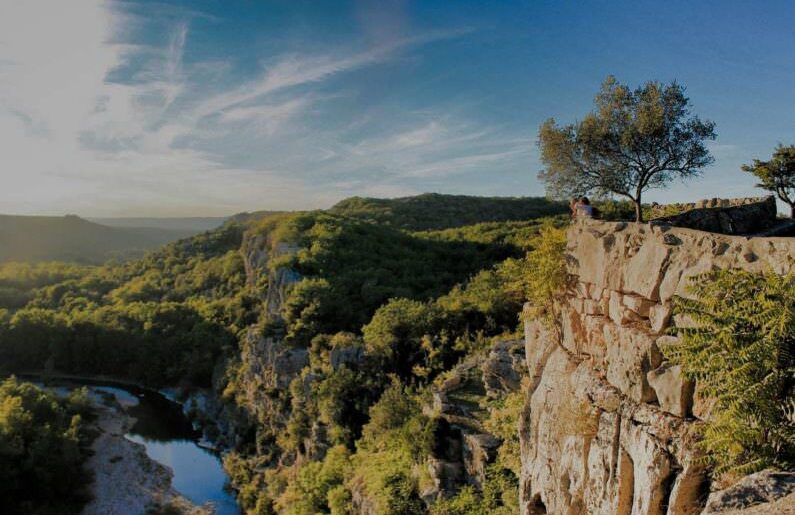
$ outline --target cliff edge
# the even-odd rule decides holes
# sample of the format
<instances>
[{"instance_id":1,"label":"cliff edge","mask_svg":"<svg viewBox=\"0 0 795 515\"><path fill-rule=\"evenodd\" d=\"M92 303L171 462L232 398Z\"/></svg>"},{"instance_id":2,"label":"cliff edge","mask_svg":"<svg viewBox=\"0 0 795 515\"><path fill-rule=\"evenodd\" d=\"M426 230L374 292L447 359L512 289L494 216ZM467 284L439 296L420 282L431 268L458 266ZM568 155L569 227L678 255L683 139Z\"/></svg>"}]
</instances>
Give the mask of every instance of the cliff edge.
<instances>
[{"instance_id":1,"label":"cliff edge","mask_svg":"<svg viewBox=\"0 0 795 515\"><path fill-rule=\"evenodd\" d=\"M795 252L795 239L780 237L750 237L712 233L660 223L641 224L587 220L573 224L567 234L566 263L573 285L557 306L557 319L553 325L534 320L525 322L525 347L531 381L520 426L521 456L520 502L522 515L543 513L624 515L695 514L704 510L711 485L698 457L694 422L709 416L709 400L699 397L698 386L683 379L677 366L666 363L659 348L671 337L665 332L672 324L672 297L684 295L688 278L714 269L737 268L752 271L789 272Z\"/></svg>"}]
</instances>

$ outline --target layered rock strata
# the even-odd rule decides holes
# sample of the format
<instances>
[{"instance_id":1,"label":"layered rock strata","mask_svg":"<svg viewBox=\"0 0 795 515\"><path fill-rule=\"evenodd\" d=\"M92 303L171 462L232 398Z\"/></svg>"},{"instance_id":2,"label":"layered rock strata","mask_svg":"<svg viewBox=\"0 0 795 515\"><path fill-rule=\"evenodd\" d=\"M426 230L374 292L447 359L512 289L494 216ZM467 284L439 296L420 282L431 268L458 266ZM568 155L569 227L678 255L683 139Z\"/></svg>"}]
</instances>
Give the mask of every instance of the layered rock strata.
<instances>
[{"instance_id":1,"label":"layered rock strata","mask_svg":"<svg viewBox=\"0 0 795 515\"><path fill-rule=\"evenodd\" d=\"M525 323L526 358L531 380L523 418L520 425L522 465L520 496L522 514L550 513L559 514L648 515L701 513L710 490L695 447L694 421L708 414L709 403L698 399L697 386L684 381L678 368L665 362L660 348L671 341L665 330L672 325L672 298L686 295L689 277L718 268L740 268L751 271L789 272L795 251L795 238L751 238L716 234L661 224L633 224L586 220L576 223L568 230L567 265L574 284L556 308L557 319L551 324L531 320Z\"/></svg>"}]
</instances>

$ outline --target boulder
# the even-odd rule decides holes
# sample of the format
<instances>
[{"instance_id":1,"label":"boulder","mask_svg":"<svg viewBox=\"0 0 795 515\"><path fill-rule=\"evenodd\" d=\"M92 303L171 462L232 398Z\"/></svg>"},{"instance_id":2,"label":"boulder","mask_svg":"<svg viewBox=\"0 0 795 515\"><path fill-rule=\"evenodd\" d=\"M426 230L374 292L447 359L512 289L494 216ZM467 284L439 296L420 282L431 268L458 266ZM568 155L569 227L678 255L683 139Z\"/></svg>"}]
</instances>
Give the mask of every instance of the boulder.
<instances>
[{"instance_id":1,"label":"boulder","mask_svg":"<svg viewBox=\"0 0 795 515\"><path fill-rule=\"evenodd\" d=\"M677 416L682 417L688 417L692 407L694 387L694 383L686 379L682 376L681 365L672 366L668 362L647 373L647 381L654 390L661 409Z\"/></svg>"},{"instance_id":2,"label":"boulder","mask_svg":"<svg viewBox=\"0 0 795 515\"><path fill-rule=\"evenodd\" d=\"M492 398L498 398L506 393L519 390L522 376L527 374L527 367L525 359L525 349L521 339L497 341L492 347L488 355L481 365L483 381L488 396Z\"/></svg>"},{"instance_id":3,"label":"boulder","mask_svg":"<svg viewBox=\"0 0 795 515\"><path fill-rule=\"evenodd\" d=\"M741 199L736 203L726 203L722 204L718 202L704 203L677 215L659 218L654 221L680 227L685 227L713 233L728 234L749 234L765 230L774 225L777 217L776 199L772 196L754 199Z\"/></svg>"},{"instance_id":4,"label":"boulder","mask_svg":"<svg viewBox=\"0 0 795 515\"><path fill-rule=\"evenodd\" d=\"M771 502L795 492L795 472L782 472L769 469L745 477L733 486L710 494L703 514L721 513L733 510L746 508L758 504Z\"/></svg>"},{"instance_id":5,"label":"boulder","mask_svg":"<svg viewBox=\"0 0 795 515\"><path fill-rule=\"evenodd\" d=\"M499 438L487 433L481 433L477 434L465 434L463 438L463 456L465 469L470 482L480 486L485 482L486 469L489 464L493 463L497 456L497 452L502 442Z\"/></svg>"}]
</instances>

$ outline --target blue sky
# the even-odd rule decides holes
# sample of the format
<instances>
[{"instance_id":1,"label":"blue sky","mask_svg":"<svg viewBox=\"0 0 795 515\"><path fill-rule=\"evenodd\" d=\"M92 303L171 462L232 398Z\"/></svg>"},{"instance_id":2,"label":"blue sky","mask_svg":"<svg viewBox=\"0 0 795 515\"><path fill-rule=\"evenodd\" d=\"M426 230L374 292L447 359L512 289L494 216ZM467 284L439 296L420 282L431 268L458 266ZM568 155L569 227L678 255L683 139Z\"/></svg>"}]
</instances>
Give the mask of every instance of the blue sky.
<instances>
[{"instance_id":1,"label":"blue sky","mask_svg":"<svg viewBox=\"0 0 795 515\"><path fill-rule=\"evenodd\" d=\"M742 163L768 156L777 142L795 143L795 58L794 4L790 2L667 2L359 1L211 1L171 2L82 0L78 2L0 0L0 137L3 158L0 212L34 214L76 213L88 216L222 215L246 210L321 208L350 195L401 196L430 191L484 195L544 195L543 185L535 179L540 166L535 140L539 124L548 117L570 123L591 109L593 96L608 73L633 86L650 79L684 83L698 115L717 122L718 138L711 147L717 162L699 179L648 195L649 200L668 201L757 194L752 181L738 170Z\"/></svg>"}]
</instances>

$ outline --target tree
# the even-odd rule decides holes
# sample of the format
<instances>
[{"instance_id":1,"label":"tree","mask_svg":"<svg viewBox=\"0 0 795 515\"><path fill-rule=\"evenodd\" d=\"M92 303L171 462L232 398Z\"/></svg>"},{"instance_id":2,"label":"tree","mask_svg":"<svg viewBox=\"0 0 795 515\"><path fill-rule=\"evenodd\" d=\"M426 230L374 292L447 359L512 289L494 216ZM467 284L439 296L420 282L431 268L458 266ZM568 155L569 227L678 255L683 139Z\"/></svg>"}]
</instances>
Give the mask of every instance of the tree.
<instances>
[{"instance_id":1,"label":"tree","mask_svg":"<svg viewBox=\"0 0 795 515\"><path fill-rule=\"evenodd\" d=\"M742 170L756 176L760 181L756 186L775 193L785 203L791 207L791 218L795 218L795 145L784 146L779 143L770 161L762 161L754 159L753 164L742 166Z\"/></svg>"},{"instance_id":2,"label":"tree","mask_svg":"<svg viewBox=\"0 0 795 515\"><path fill-rule=\"evenodd\" d=\"M569 197L593 192L599 195L614 194L626 197L635 204L636 221L642 222L641 200L643 192L649 189L665 187L674 178L688 178L700 174L702 168L714 162L704 142L715 139L714 123L691 116L689 99L684 95L684 88L675 82L665 85L658 82L649 82L633 91L610 76L604 82L594 101L596 109L578 123L558 127L554 119L548 119L539 129L539 143L544 170L538 176L546 183L548 191L553 197Z\"/></svg>"}]
</instances>

